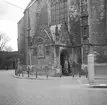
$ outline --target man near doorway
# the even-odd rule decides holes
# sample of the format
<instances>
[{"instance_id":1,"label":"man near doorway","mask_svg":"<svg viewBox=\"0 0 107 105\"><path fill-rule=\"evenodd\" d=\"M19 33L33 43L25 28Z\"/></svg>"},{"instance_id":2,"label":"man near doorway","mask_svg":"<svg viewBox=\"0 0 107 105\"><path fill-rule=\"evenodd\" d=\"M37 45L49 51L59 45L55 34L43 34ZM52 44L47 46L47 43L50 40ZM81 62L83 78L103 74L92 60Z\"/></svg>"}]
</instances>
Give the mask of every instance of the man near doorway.
<instances>
[{"instance_id":1,"label":"man near doorway","mask_svg":"<svg viewBox=\"0 0 107 105\"><path fill-rule=\"evenodd\" d=\"M74 72L75 66L75 62L73 60L72 65L72 75L74 79Z\"/></svg>"},{"instance_id":2,"label":"man near doorway","mask_svg":"<svg viewBox=\"0 0 107 105\"><path fill-rule=\"evenodd\" d=\"M73 61L72 57L69 57L69 62L70 68L70 72L74 78L74 71L75 65L75 61Z\"/></svg>"},{"instance_id":3,"label":"man near doorway","mask_svg":"<svg viewBox=\"0 0 107 105\"><path fill-rule=\"evenodd\" d=\"M69 74L68 69L68 61L69 60L65 59L64 66L65 71L65 75L68 75Z\"/></svg>"},{"instance_id":4,"label":"man near doorway","mask_svg":"<svg viewBox=\"0 0 107 105\"><path fill-rule=\"evenodd\" d=\"M6 72L8 70L8 66L5 66Z\"/></svg>"}]
</instances>

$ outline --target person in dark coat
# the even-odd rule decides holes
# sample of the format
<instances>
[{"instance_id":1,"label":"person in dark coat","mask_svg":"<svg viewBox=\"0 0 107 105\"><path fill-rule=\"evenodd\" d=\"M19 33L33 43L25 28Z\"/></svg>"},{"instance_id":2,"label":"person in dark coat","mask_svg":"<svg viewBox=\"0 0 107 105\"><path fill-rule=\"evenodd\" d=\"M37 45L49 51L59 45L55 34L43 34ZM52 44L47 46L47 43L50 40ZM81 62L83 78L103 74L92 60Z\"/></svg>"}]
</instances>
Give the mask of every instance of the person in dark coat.
<instances>
[{"instance_id":1,"label":"person in dark coat","mask_svg":"<svg viewBox=\"0 0 107 105\"><path fill-rule=\"evenodd\" d=\"M68 75L69 74L68 69L68 60L65 60L64 64L65 74Z\"/></svg>"},{"instance_id":2,"label":"person in dark coat","mask_svg":"<svg viewBox=\"0 0 107 105\"><path fill-rule=\"evenodd\" d=\"M8 66L5 66L7 72L8 69Z\"/></svg>"}]
</instances>

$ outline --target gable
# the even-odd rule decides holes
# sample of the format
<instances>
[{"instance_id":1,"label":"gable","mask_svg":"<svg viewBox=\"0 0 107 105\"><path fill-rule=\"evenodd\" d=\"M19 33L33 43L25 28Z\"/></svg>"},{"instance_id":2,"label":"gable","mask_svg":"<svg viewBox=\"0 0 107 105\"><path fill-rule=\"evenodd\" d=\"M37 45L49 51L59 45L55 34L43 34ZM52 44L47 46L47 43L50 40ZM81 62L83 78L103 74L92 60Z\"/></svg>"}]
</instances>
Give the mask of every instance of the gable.
<instances>
[{"instance_id":1,"label":"gable","mask_svg":"<svg viewBox=\"0 0 107 105\"><path fill-rule=\"evenodd\" d=\"M46 3L44 3L43 7L41 7L41 9L38 16L38 24L37 22L38 26L39 28L39 26L45 24L43 25L48 25L48 8ZM39 5L41 6L42 6L43 5Z\"/></svg>"}]
</instances>

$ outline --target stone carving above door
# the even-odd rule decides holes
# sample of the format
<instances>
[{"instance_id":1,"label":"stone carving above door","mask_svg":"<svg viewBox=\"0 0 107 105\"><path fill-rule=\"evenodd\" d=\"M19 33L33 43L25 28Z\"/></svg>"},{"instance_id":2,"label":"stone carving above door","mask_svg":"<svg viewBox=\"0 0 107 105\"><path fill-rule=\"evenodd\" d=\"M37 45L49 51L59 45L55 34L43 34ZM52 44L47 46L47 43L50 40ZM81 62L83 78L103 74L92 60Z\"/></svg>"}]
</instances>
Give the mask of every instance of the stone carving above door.
<instances>
[{"instance_id":1,"label":"stone carving above door","mask_svg":"<svg viewBox=\"0 0 107 105\"><path fill-rule=\"evenodd\" d=\"M60 33L60 43L63 44L70 44L71 43L70 40L68 33L65 29L65 26L62 22L60 29L59 33L60 31L59 35Z\"/></svg>"}]
</instances>

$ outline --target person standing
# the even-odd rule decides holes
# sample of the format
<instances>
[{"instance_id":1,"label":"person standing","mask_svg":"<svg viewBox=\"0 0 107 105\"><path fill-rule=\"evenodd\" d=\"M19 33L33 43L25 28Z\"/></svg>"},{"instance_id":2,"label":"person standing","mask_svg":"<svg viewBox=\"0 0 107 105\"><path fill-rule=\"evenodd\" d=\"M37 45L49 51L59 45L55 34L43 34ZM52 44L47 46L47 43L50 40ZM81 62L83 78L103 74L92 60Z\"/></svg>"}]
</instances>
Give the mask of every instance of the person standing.
<instances>
[{"instance_id":1,"label":"person standing","mask_svg":"<svg viewBox=\"0 0 107 105\"><path fill-rule=\"evenodd\" d=\"M69 57L69 62L70 70L69 71L71 75L72 73L72 59L73 58Z\"/></svg>"},{"instance_id":2,"label":"person standing","mask_svg":"<svg viewBox=\"0 0 107 105\"><path fill-rule=\"evenodd\" d=\"M70 72L74 78L74 75L75 63L72 59L69 59L70 68Z\"/></svg>"},{"instance_id":3,"label":"person standing","mask_svg":"<svg viewBox=\"0 0 107 105\"><path fill-rule=\"evenodd\" d=\"M82 62L81 58L78 59L78 63L80 66L80 68L78 72L79 72L79 77L81 77L82 70L81 69Z\"/></svg>"},{"instance_id":4,"label":"person standing","mask_svg":"<svg viewBox=\"0 0 107 105\"><path fill-rule=\"evenodd\" d=\"M66 59L64 63L65 74L68 75L69 74L68 71L68 61Z\"/></svg>"},{"instance_id":5,"label":"person standing","mask_svg":"<svg viewBox=\"0 0 107 105\"><path fill-rule=\"evenodd\" d=\"M72 75L74 79L74 72L75 66L75 62L73 60L72 65Z\"/></svg>"},{"instance_id":6,"label":"person standing","mask_svg":"<svg viewBox=\"0 0 107 105\"><path fill-rule=\"evenodd\" d=\"M8 69L8 66L5 66L7 72Z\"/></svg>"}]
</instances>

